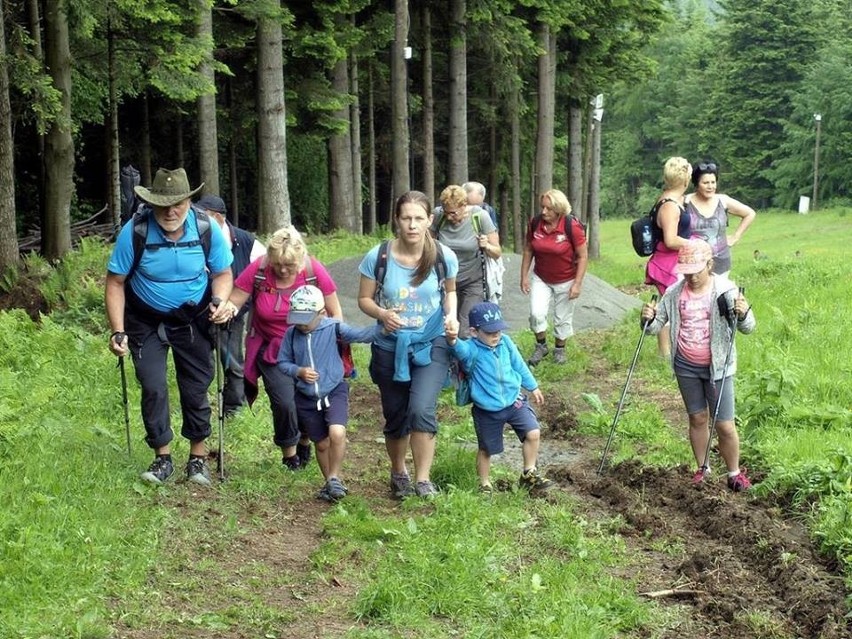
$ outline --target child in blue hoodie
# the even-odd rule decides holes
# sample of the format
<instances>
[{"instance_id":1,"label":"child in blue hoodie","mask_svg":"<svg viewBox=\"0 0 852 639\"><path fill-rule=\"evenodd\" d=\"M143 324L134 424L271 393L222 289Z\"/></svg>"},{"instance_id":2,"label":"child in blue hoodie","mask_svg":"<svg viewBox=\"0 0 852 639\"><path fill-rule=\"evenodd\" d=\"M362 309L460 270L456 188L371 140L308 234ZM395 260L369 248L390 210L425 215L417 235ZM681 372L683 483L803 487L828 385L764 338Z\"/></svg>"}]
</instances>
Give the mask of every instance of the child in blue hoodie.
<instances>
[{"instance_id":1,"label":"child in blue hoodie","mask_svg":"<svg viewBox=\"0 0 852 639\"><path fill-rule=\"evenodd\" d=\"M493 490L490 481L490 456L503 453L503 430L506 423L511 426L522 443L523 471L518 484L532 492L542 492L552 487L554 483L542 475L536 467L540 441L540 427L535 413L521 389L527 389L537 404L543 403L543 396L533 375L511 338L501 332L508 328L498 305L488 302L475 304L469 313L469 328L472 339L459 340L457 324L446 331L447 340L470 382L473 420L478 442L477 465L481 492L489 493Z\"/></svg>"},{"instance_id":2,"label":"child in blue hoodie","mask_svg":"<svg viewBox=\"0 0 852 639\"><path fill-rule=\"evenodd\" d=\"M329 501L336 501L346 496L348 490L339 478L346 445L346 430L349 406L349 388L344 376L344 368L338 345L338 337L345 343L361 342L366 344L373 341L381 334L381 325L376 325L358 329L325 316L325 303L323 293L316 286L307 285L297 288L291 295L287 322L291 325L283 338L278 357L278 366L286 374L296 379L295 403L299 422L315 445L317 460L326 482L316 497Z\"/></svg>"}]
</instances>

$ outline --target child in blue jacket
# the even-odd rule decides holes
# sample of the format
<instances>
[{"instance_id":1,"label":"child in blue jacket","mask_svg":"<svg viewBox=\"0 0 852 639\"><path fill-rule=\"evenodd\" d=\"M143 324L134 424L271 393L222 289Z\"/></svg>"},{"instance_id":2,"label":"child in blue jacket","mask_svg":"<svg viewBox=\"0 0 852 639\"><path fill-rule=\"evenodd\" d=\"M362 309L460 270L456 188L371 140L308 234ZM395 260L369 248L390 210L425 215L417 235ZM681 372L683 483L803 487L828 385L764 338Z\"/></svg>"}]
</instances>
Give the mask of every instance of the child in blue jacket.
<instances>
[{"instance_id":1,"label":"child in blue jacket","mask_svg":"<svg viewBox=\"0 0 852 639\"><path fill-rule=\"evenodd\" d=\"M349 407L349 388L344 376L344 368L338 345L338 337L345 343L361 342L370 343L381 333L381 326L377 325L359 329L324 316L325 303L322 291L315 286L305 285L292 292L287 322L290 326L283 339L278 357L278 366L286 374L296 379L295 403L299 422L315 445L317 460L326 482L316 497L329 501L336 501L346 496L348 490L339 478L346 445L346 429Z\"/></svg>"},{"instance_id":2,"label":"child in blue jacket","mask_svg":"<svg viewBox=\"0 0 852 639\"><path fill-rule=\"evenodd\" d=\"M522 443L523 471L518 485L531 491L542 492L552 487L554 483L542 475L536 467L540 441L540 427L535 413L521 389L527 389L537 404L543 403L543 396L533 375L511 338L501 332L508 328L498 305L487 301L475 305L469 312L469 328L472 339L459 340L457 325L446 331L447 340L470 382L473 420L478 442L477 465L481 492L492 493L490 481L490 456L503 453L503 429L508 422Z\"/></svg>"}]
</instances>

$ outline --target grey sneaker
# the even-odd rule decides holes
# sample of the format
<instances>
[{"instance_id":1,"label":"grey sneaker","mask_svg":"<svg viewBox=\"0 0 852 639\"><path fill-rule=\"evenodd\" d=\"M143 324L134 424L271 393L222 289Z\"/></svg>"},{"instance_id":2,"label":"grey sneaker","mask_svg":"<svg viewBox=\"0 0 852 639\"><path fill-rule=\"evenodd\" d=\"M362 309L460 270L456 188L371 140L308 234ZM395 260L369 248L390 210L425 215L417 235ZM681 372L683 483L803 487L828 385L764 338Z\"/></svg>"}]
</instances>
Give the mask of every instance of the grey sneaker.
<instances>
[{"instance_id":1,"label":"grey sneaker","mask_svg":"<svg viewBox=\"0 0 852 639\"><path fill-rule=\"evenodd\" d=\"M336 501L343 498L348 494L348 490L344 484L336 477L332 477L327 482L325 488L332 500Z\"/></svg>"},{"instance_id":2,"label":"grey sneaker","mask_svg":"<svg viewBox=\"0 0 852 639\"><path fill-rule=\"evenodd\" d=\"M390 488L395 498L401 499L415 494L414 488L411 482L410 477L407 473L401 474L391 472Z\"/></svg>"},{"instance_id":3,"label":"grey sneaker","mask_svg":"<svg viewBox=\"0 0 852 639\"><path fill-rule=\"evenodd\" d=\"M529 366L535 366L542 361L549 351L549 349L546 343L536 343L535 348L533 353L527 362Z\"/></svg>"},{"instance_id":4,"label":"grey sneaker","mask_svg":"<svg viewBox=\"0 0 852 639\"><path fill-rule=\"evenodd\" d=\"M186 473L188 481L204 486L211 486L212 484L208 467L205 460L199 457L191 457L188 462L186 468Z\"/></svg>"},{"instance_id":5,"label":"grey sneaker","mask_svg":"<svg viewBox=\"0 0 852 639\"><path fill-rule=\"evenodd\" d=\"M565 347L554 347L553 357L555 364L565 364L567 360L566 361Z\"/></svg>"},{"instance_id":6,"label":"grey sneaker","mask_svg":"<svg viewBox=\"0 0 852 639\"><path fill-rule=\"evenodd\" d=\"M156 484L161 484L165 482L172 476L174 469L172 461L164 456L157 456L146 472L142 473L140 477L144 481Z\"/></svg>"},{"instance_id":7,"label":"grey sneaker","mask_svg":"<svg viewBox=\"0 0 852 639\"><path fill-rule=\"evenodd\" d=\"M415 492L418 497L425 498L431 498L437 495L438 491L434 484L430 481L417 481L415 488Z\"/></svg>"}]
</instances>

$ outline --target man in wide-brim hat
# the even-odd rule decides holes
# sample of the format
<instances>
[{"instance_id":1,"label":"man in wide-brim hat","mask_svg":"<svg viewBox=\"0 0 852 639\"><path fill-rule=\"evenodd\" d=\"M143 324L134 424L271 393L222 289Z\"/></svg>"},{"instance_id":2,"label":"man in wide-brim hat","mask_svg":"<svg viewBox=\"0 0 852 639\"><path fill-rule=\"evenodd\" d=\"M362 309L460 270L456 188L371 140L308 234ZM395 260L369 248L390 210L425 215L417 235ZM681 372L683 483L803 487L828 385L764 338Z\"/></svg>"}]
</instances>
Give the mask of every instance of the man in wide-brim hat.
<instances>
[{"instance_id":1,"label":"man in wide-brim hat","mask_svg":"<svg viewBox=\"0 0 852 639\"><path fill-rule=\"evenodd\" d=\"M148 445L155 451L155 460L141 478L145 481L161 485L174 473L170 445L173 438L168 397L167 356L171 348L180 395L182 418L181 434L190 444L186 475L188 480L205 486L211 483L206 461L206 440L211 432L211 410L207 393L214 376L209 322L228 310L219 300L228 300L234 280L230 268L233 257L219 226L191 207L189 199L203 187L191 188L183 168L174 170L158 169L151 189L137 185L134 192L147 204L120 232L108 264L105 301L112 334L109 341L109 349L120 358L130 353L141 388L141 410ZM144 235L144 245L134 240Z\"/></svg>"},{"instance_id":2,"label":"man in wide-brim hat","mask_svg":"<svg viewBox=\"0 0 852 639\"><path fill-rule=\"evenodd\" d=\"M152 185L150 189L140 185L133 188L139 198L152 206L157 222L166 232L174 234L183 224L187 216L190 206L190 198L203 188L204 182L196 188L191 190L187 174L183 168L171 170L161 168L157 172Z\"/></svg>"}]
</instances>

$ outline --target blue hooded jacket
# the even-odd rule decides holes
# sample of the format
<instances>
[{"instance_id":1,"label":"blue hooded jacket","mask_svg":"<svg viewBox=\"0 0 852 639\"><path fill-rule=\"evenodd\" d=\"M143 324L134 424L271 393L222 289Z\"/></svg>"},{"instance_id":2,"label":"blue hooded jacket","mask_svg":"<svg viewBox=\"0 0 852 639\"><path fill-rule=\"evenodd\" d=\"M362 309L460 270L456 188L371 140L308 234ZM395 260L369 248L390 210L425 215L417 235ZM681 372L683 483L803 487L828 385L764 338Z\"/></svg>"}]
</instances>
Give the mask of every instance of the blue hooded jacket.
<instances>
[{"instance_id":1,"label":"blue hooded jacket","mask_svg":"<svg viewBox=\"0 0 852 639\"><path fill-rule=\"evenodd\" d=\"M283 338L278 356L278 366L286 374L296 379L296 389L310 398L323 399L344 380L343 364L338 348L337 338L339 326L339 335L344 343L371 343L381 334L381 324L362 328L352 327L335 319L324 317L315 329L309 333L304 333L295 326L290 327ZM301 367L311 367L320 374L317 382L309 383L302 380L297 376Z\"/></svg>"},{"instance_id":2,"label":"blue hooded jacket","mask_svg":"<svg viewBox=\"0 0 852 639\"><path fill-rule=\"evenodd\" d=\"M515 402L521 394L521 388L531 391L537 389L538 385L529 368L511 338L504 334L493 349L475 338L464 340L457 340L452 349L470 380L471 396L472 402L479 408L490 411L502 410Z\"/></svg>"}]
</instances>

